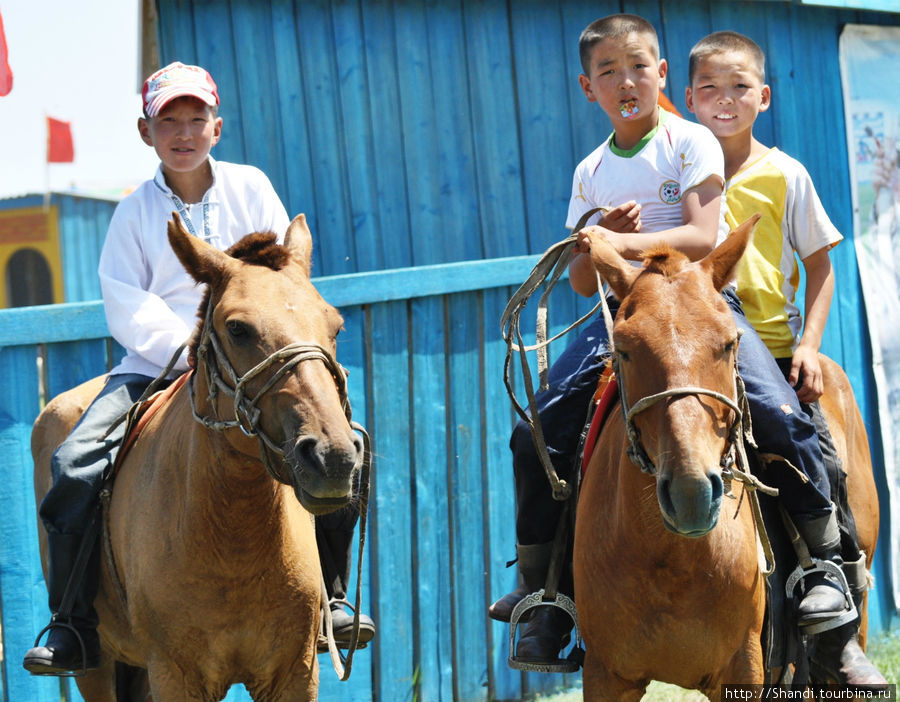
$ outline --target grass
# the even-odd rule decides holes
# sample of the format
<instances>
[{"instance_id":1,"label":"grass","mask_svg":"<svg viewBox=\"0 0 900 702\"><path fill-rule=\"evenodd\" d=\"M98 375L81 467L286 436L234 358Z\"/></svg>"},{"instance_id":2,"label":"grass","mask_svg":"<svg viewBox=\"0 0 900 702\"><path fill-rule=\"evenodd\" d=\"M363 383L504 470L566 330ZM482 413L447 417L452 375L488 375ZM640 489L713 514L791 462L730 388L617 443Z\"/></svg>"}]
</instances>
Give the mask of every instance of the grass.
<instances>
[{"instance_id":1,"label":"grass","mask_svg":"<svg viewBox=\"0 0 900 702\"><path fill-rule=\"evenodd\" d=\"M879 669L890 683L900 683L900 630L894 630L872 637L869 642L867 652L870 659ZM654 681L648 688L641 702L703 702L708 698L696 691L683 689L679 687ZM548 696L538 696L534 702L582 702L582 693L580 688Z\"/></svg>"}]
</instances>

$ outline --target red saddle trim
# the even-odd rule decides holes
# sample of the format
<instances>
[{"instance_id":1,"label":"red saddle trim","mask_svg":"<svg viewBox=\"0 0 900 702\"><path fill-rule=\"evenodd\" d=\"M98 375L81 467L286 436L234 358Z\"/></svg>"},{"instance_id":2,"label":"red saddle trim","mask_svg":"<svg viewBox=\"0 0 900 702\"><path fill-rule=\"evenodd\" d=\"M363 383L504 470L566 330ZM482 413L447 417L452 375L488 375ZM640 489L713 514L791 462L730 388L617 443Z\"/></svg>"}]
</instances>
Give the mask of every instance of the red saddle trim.
<instances>
[{"instance_id":1,"label":"red saddle trim","mask_svg":"<svg viewBox=\"0 0 900 702\"><path fill-rule=\"evenodd\" d=\"M130 422L131 429L123 439L121 447L116 457L113 472L117 472L121 463L141 432L150 420L187 381L193 370L184 373L173 381L169 386L155 393L145 400L134 410L135 415Z\"/></svg>"},{"instance_id":2,"label":"red saddle trim","mask_svg":"<svg viewBox=\"0 0 900 702\"><path fill-rule=\"evenodd\" d=\"M610 363L603 369L593 400L595 408L587 436L585 440L581 468L583 478L601 430L611 410L618 398L618 382Z\"/></svg>"}]
</instances>

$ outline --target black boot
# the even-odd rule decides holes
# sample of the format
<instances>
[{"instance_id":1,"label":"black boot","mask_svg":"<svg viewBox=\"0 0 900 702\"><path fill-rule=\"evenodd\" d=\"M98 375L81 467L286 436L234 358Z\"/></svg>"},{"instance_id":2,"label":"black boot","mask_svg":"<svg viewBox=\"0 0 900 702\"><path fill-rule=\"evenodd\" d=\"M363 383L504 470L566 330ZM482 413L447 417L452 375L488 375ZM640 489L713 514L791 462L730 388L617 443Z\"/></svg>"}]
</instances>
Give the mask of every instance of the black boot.
<instances>
[{"instance_id":1,"label":"black boot","mask_svg":"<svg viewBox=\"0 0 900 702\"><path fill-rule=\"evenodd\" d=\"M84 548L88 549L82 573L78 573L77 563L79 550L82 546L82 535L54 534L48 534L49 557L49 579L48 588L50 609L53 613L46 642L31 649L25 655L23 667L34 675L76 675L100 666L100 641L97 633L98 617L93 605L99 582L99 550L96 537L92 535L93 544L85 544Z\"/></svg>"},{"instance_id":2,"label":"black boot","mask_svg":"<svg viewBox=\"0 0 900 702\"><path fill-rule=\"evenodd\" d=\"M529 609L523 618L524 624L516 644L514 660L521 663L544 665L550 665L558 663L560 650L568 643L574 623L569 614L557 606L541 605ZM524 563L520 563L520 572L523 577L525 587L530 594L545 588L552 552L552 542L529 547L524 551L526 557ZM570 566L565 565L558 588L559 593L569 594L573 591Z\"/></svg>"},{"instance_id":3,"label":"black boot","mask_svg":"<svg viewBox=\"0 0 900 702\"><path fill-rule=\"evenodd\" d=\"M354 530L358 515L355 506L350 505L333 514L315 518L318 549L328 597L328 603L332 620L332 629L335 642L341 648L349 648L353 630L353 607L347 599L347 586L349 582L354 538ZM364 648L375 636L375 624L371 617L360 612L357 649ZM325 628L323 620L317 649L321 652L327 651L327 641L324 636Z\"/></svg>"},{"instance_id":4,"label":"black boot","mask_svg":"<svg viewBox=\"0 0 900 702\"><path fill-rule=\"evenodd\" d=\"M492 619L503 622L509 622L514 607L527 595L543 587L552 551L552 542L534 545L517 545L517 563L519 578L519 586L514 590L500 598L489 607L489 615ZM530 590L526 583L539 584L535 590Z\"/></svg>"},{"instance_id":5,"label":"black boot","mask_svg":"<svg viewBox=\"0 0 900 702\"><path fill-rule=\"evenodd\" d=\"M815 681L824 684L837 684L861 691L873 691L886 689L889 683L866 655L859 643L860 618L856 619L837 628L826 631L816 637L815 648L810 662L812 675ZM865 554L861 554L857 561L844 564L844 569L857 611L861 613L863 597L868 584L865 562Z\"/></svg>"},{"instance_id":6,"label":"black boot","mask_svg":"<svg viewBox=\"0 0 900 702\"><path fill-rule=\"evenodd\" d=\"M821 571L814 571L803 578L804 594L797 608L798 625L802 627L817 625L846 614L851 608L849 594L844 588L844 584L831 574ZM810 555L825 561L831 561L839 567L843 564L840 553L840 535L835 514L833 511L829 516L795 524L805 540Z\"/></svg>"}]
</instances>

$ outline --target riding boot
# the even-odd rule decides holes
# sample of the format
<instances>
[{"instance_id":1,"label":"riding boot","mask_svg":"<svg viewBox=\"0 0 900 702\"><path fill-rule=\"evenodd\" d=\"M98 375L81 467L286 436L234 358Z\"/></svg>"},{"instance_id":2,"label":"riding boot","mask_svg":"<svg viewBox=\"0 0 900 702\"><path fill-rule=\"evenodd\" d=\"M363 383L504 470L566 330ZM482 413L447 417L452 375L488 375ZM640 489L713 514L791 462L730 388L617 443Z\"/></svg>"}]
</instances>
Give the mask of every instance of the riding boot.
<instances>
[{"instance_id":1,"label":"riding boot","mask_svg":"<svg viewBox=\"0 0 900 702\"><path fill-rule=\"evenodd\" d=\"M552 550L552 543L529 545L517 545L517 563L519 584L517 588L499 599L489 607L489 615L492 619L503 622L509 622L514 608L525 596L544 587ZM538 584L536 588L530 589L526 583Z\"/></svg>"},{"instance_id":2,"label":"riding boot","mask_svg":"<svg viewBox=\"0 0 900 702\"><path fill-rule=\"evenodd\" d=\"M49 533L48 537L49 555L49 577L48 588L50 609L53 614L46 643L42 645L36 645L26 653L23 664L25 669L35 675L65 675L98 668L100 663L100 644L97 628L99 620L93 604L99 585L100 556L99 543L93 543L80 577L74 571L83 539L82 535ZM67 586L75 589L65 598Z\"/></svg>"},{"instance_id":3,"label":"riding boot","mask_svg":"<svg viewBox=\"0 0 900 702\"><path fill-rule=\"evenodd\" d=\"M559 652L569 641L574 622L567 612L555 606L544 605L531 608L516 645L515 658L521 662L541 664L554 663L559 659ZM526 561L525 566L520 569L528 592L535 592L545 587L553 544L542 544L534 552L535 561ZM557 591L568 594L573 592L571 569L567 566L563 570Z\"/></svg>"},{"instance_id":4,"label":"riding boot","mask_svg":"<svg viewBox=\"0 0 900 702\"><path fill-rule=\"evenodd\" d=\"M342 648L349 648L353 627L353 607L347 599L347 591L350 575L354 536L355 516L341 519L340 510L336 516L343 523L336 524L334 519L327 519L332 515L316 518L316 533L318 549L328 598L328 606L331 612L333 636L337 645ZM364 648L375 635L375 623L367 614L360 613L357 648ZM324 636L325 628L323 620L318 645L320 651L327 651L327 641Z\"/></svg>"},{"instance_id":5,"label":"riding boot","mask_svg":"<svg viewBox=\"0 0 900 702\"><path fill-rule=\"evenodd\" d=\"M814 571L803 578L804 582L804 594L797 609L798 625L802 627L821 623L845 614L849 609L847 596L842 583L831 574L821 571ZM833 510L829 515L795 524L804 540L811 556L842 566L843 562L840 553L840 535L835 514Z\"/></svg>"},{"instance_id":6,"label":"riding boot","mask_svg":"<svg viewBox=\"0 0 900 702\"><path fill-rule=\"evenodd\" d=\"M858 690L885 690L889 683L866 655L859 643L860 617L852 621L818 635L810 664L814 680L824 684L838 684ZM863 597L868 586L868 581L865 563L865 554L861 554L857 561L845 563L844 569L857 611L861 613Z\"/></svg>"}]
</instances>

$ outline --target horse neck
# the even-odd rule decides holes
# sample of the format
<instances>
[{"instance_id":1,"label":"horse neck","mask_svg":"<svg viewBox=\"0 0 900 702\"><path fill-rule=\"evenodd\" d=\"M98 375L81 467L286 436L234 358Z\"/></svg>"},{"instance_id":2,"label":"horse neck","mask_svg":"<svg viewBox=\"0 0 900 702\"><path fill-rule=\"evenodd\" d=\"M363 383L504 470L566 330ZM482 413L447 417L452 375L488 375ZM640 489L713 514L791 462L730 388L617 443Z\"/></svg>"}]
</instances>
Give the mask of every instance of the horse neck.
<instances>
[{"instance_id":1,"label":"horse neck","mask_svg":"<svg viewBox=\"0 0 900 702\"><path fill-rule=\"evenodd\" d=\"M228 545L228 549L252 558L285 542L284 535L297 529L298 512L308 520L309 516L300 506L290 488L275 481L267 472L261 459L259 442L236 428L218 431L205 427L193 417L187 387L184 387L172 418L173 429L184 436L173 445L184 447L177 458L184 462L179 469L182 476L183 518L210 535L219 534ZM209 400L205 371L199 366L193 379L197 413L201 416L216 416ZM230 408L230 400L220 394L218 408L223 413Z\"/></svg>"}]
</instances>

